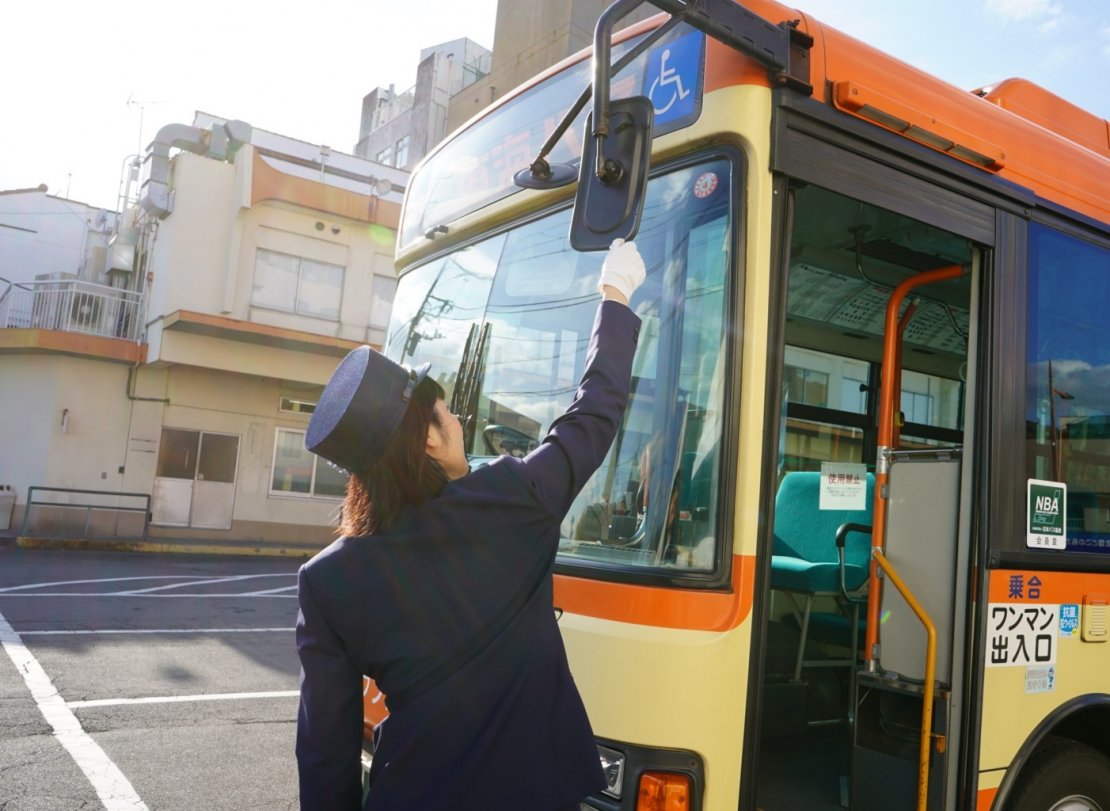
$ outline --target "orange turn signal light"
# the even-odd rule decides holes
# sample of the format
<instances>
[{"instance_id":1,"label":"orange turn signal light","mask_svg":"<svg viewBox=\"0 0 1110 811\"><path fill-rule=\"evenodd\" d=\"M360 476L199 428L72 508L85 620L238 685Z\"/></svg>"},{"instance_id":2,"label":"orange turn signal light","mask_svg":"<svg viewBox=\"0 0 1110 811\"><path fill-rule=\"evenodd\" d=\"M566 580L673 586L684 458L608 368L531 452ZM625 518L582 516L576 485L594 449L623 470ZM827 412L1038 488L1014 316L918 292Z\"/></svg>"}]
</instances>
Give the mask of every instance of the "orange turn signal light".
<instances>
[{"instance_id":1,"label":"orange turn signal light","mask_svg":"<svg viewBox=\"0 0 1110 811\"><path fill-rule=\"evenodd\" d=\"M640 778L636 811L689 811L691 804L691 780L688 775L676 773L648 771L642 774Z\"/></svg>"}]
</instances>

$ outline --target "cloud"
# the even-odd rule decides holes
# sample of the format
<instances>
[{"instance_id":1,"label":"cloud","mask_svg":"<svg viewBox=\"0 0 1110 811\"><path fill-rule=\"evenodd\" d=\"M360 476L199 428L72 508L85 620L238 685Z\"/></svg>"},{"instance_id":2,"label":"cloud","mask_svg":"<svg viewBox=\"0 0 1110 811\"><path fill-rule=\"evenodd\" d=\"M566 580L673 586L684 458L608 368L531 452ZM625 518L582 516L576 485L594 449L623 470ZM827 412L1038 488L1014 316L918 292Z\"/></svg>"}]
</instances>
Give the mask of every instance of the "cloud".
<instances>
[{"instance_id":1,"label":"cloud","mask_svg":"<svg viewBox=\"0 0 1110 811\"><path fill-rule=\"evenodd\" d=\"M1099 31L1099 39L1101 43L1101 48L1100 50L1102 55L1110 58L1110 25L1104 25Z\"/></svg>"},{"instance_id":2,"label":"cloud","mask_svg":"<svg viewBox=\"0 0 1110 811\"><path fill-rule=\"evenodd\" d=\"M1090 51L1079 44L1070 44L1062 46L1051 48L1044 53L1042 60L1043 64L1049 67L1059 69L1075 63L1084 57Z\"/></svg>"},{"instance_id":3,"label":"cloud","mask_svg":"<svg viewBox=\"0 0 1110 811\"><path fill-rule=\"evenodd\" d=\"M988 10L997 14L1005 20L1016 22L1041 20L1043 25L1052 26L1054 20L1062 14L1062 6L1052 0L986 0L986 6Z\"/></svg>"}]
</instances>

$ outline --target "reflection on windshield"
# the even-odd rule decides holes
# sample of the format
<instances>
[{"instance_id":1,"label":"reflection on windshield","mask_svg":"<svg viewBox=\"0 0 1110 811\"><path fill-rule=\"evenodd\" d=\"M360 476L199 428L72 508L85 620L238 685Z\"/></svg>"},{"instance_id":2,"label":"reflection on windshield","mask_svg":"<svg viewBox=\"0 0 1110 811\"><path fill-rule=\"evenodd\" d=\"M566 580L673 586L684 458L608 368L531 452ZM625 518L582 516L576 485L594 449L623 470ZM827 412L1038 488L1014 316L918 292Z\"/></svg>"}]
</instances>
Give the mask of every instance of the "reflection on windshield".
<instances>
[{"instance_id":1,"label":"reflection on windshield","mask_svg":"<svg viewBox=\"0 0 1110 811\"><path fill-rule=\"evenodd\" d=\"M444 388L448 402L453 394L460 361L472 325L481 321L487 302L491 284L505 236L498 236L441 258L408 273L400 283L393 308L384 351L387 356L407 364L432 363L431 373Z\"/></svg>"},{"instance_id":2,"label":"reflection on windshield","mask_svg":"<svg viewBox=\"0 0 1110 811\"><path fill-rule=\"evenodd\" d=\"M723 159L657 176L650 184L637 244L647 267L647 278L630 303L643 320L633 369L632 396L621 430L601 467L586 485L563 522L560 559L604 567L644 567L710 571L716 563L717 474L725 381L725 284L731 257L731 165ZM537 446L553 420L569 406L585 365L587 348L598 301L596 286L604 253L574 253L567 239L570 211L563 211L434 261L405 275L399 285L387 346L389 356L407 363L429 362L450 397L471 325L483 319L489 331L482 358L466 358L467 368L481 368L480 387L474 399L474 431L469 453L479 456L499 454L525 455Z\"/></svg>"}]
</instances>

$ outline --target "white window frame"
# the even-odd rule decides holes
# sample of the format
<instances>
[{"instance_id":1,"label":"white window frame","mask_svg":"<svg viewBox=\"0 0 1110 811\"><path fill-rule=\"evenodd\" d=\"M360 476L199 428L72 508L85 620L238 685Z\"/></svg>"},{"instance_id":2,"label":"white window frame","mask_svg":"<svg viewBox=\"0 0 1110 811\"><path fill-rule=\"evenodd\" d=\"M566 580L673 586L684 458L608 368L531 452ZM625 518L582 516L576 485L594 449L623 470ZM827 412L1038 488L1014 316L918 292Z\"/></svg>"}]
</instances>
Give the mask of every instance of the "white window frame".
<instances>
[{"instance_id":1,"label":"white window frame","mask_svg":"<svg viewBox=\"0 0 1110 811\"><path fill-rule=\"evenodd\" d=\"M346 279L346 267L332 262L327 262L267 248L260 247L256 249L254 274L257 278L259 259L264 253L284 257L295 260L297 268L297 283L291 308L256 300L255 293L256 287L252 282L251 307L291 313L304 317L314 318L332 322L340 322L342 313L343 295ZM334 318L330 315L301 311L301 289L303 277L303 265L306 261L322 266L339 270L341 279L338 290L339 296L336 305L336 313Z\"/></svg>"},{"instance_id":2,"label":"white window frame","mask_svg":"<svg viewBox=\"0 0 1110 811\"><path fill-rule=\"evenodd\" d=\"M284 395L279 397L279 412L289 414L308 416L314 413L317 403L316 401L303 400Z\"/></svg>"},{"instance_id":3,"label":"white window frame","mask_svg":"<svg viewBox=\"0 0 1110 811\"><path fill-rule=\"evenodd\" d=\"M268 490L270 495L279 497L305 499L321 499L336 502L341 502L345 496L336 496L325 494L319 494L315 493L317 474L320 465L325 465L328 463L320 457L310 453L313 463L313 467L309 485L309 491L304 493L274 488L274 473L279 445L279 438L282 433L300 436L302 446L306 430L293 428L278 425L275 430L273 451L269 473L269 481Z\"/></svg>"},{"instance_id":4,"label":"white window frame","mask_svg":"<svg viewBox=\"0 0 1110 811\"><path fill-rule=\"evenodd\" d=\"M407 162L411 138L409 134L405 134L396 141L394 148L394 159L393 163L396 168L403 169L406 162Z\"/></svg>"},{"instance_id":5,"label":"white window frame","mask_svg":"<svg viewBox=\"0 0 1110 811\"><path fill-rule=\"evenodd\" d=\"M396 294L398 280L394 277L383 274L375 273L371 281L371 303L368 318L368 325L371 329L384 331L388 328L389 320ZM382 297L377 294L377 288L379 284L392 284L392 289L385 315L385 321L375 322L374 317L375 310L381 302Z\"/></svg>"}]
</instances>

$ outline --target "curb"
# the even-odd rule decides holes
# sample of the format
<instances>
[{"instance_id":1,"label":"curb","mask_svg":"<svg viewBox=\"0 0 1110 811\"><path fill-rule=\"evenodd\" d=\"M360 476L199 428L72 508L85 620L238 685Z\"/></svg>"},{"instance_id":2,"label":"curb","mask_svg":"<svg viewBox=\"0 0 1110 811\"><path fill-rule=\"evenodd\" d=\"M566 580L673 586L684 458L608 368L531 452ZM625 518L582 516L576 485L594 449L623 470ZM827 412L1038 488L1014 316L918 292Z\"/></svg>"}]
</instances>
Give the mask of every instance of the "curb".
<instances>
[{"instance_id":1,"label":"curb","mask_svg":"<svg viewBox=\"0 0 1110 811\"><path fill-rule=\"evenodd\" d=\"M321 551L323 547L264 546L234 546L226 544L212 544L185 542L128 541L99 539L62 539L19 536L15 538L15 546L24 549L66 549L90 551L128 552L174 554L257 556L310 558Z\"/></svg>"}]
</instances>

